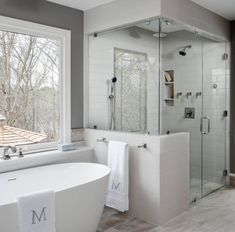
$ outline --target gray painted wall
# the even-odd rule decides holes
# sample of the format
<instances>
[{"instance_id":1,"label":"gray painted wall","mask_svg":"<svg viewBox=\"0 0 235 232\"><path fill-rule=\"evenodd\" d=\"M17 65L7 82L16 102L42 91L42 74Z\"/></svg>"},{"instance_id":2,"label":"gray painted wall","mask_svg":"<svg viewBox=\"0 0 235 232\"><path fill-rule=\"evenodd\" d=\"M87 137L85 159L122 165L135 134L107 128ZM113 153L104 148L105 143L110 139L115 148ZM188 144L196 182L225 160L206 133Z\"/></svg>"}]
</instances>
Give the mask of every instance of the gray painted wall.
<instances>
[{"instance_id":1,"label":"gray painted wall","mask_svg":"<svg viewBox=\"0 0 235 232\"><path fill-rule=\"evenodd\" d=\"M42 24L60 28L65 29L71 30L72 34L72 65L71 69L72 73L72 87L71 91L72 97L72 128L79 128L83 127L83 12L81 11L51 3L44 0L0 0L0 15L5 16L11 17Z\"/></svg>"},{"instance_id":2,"label":"gray painted wall","mask_svg":"<svg viewBox=\"0 0 235 232\"><path fill-rule=\"evenodd\" d=\"M202 7L191 1L187 0L162 0L161 7L161 15L189 25L199 29L205 32L210 34L215 35L223 39L228 40L230 39L230 25L229 21L222 17Z\"/></svg>"},{"instance_id":3,"label":"gray painted wall","mask_svg":"<svg viewBox=\"0 0 235 232\"><path fill-rule=\"evenodd\" d=\"M230 83L231 87L230 100L231 98L230 105L231 117L230 136L230 169L231 173L235 173L235 90L234 92L235 88L235 53L235 22L234 20L231 24L231 81Z\"/></svg>"}]
</instances>

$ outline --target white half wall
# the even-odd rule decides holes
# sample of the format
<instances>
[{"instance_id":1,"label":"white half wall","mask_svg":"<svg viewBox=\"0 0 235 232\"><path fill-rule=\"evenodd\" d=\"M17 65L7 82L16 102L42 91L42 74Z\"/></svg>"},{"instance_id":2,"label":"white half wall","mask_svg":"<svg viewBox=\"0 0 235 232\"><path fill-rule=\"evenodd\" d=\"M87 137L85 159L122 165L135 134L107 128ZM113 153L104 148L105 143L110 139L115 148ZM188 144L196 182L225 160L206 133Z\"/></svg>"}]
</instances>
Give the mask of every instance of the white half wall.
<instances>
[{"instance_id":1,"label":"white half wall","mask_svg":"<svg viewBox=\"0 0 235 232\"><path fill-rule=\"evenodd\" d=\"M160 225L180 214L188 209L190 200L189 197L189 189L190 185L189 178L189 133L183 133L175 134L164 136L152 136L137 134L106 131L89 129L84 129L84 135L85 143L93 148L96 162L103 164L107 164L108 152L108 148L107 144L97 142L97 139L104 138L111 140L123 141L130 144L130 209L129 214L140 218L156 225ZM137 146L145 143L147 144L147 149L138 149Z\"/></svg>"}]
</instances>

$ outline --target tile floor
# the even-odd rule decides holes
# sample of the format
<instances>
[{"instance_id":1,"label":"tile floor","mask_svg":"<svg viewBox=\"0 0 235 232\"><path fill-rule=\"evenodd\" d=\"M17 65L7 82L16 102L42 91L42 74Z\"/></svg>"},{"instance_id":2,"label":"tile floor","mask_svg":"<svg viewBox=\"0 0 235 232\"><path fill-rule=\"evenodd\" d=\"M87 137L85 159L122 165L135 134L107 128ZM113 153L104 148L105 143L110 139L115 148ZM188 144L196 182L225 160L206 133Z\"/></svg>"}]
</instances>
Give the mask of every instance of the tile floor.
<instances>
[{"instance_id":1,"label":"tile floor","mask_svg":"<svg viewBox=\"0 0 235 232\"><path fill-rule=\"evenodd\" d=\"M170 221L165 225L160 227L156 227L141 220L137 218L131 217L126 214L122 214L115 211L111 209L105 209L99 228L96 232L235 232L235 188L225 188L214 193L201 200L195 204L186 212L181 215Z\"/></svg>"}]
</instances>

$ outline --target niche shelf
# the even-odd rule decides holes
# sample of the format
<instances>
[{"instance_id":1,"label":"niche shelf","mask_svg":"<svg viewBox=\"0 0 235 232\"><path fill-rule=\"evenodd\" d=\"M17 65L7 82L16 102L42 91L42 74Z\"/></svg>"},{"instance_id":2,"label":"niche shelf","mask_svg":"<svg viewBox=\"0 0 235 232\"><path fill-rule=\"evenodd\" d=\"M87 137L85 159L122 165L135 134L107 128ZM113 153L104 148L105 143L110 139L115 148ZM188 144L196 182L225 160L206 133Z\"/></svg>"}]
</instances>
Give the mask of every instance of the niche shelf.
<instances>
[{"instance_id":1,"label":"niche shelf","mask_svg":"<svg viewBox=\"0 0 235 232\"><path fill-rule=\"evenodd\" d=\"M164 84L163 89L164 99L165 103L169 106L174 106L174 94L175 90L174 85L175 78L174 77L174 70L168 70L164 71Z\"/></svg>"},{"instance_id":2,"label":"niche shelf","mask_svg":"<svg viewBox=\"0 0 235 232\"><path fill-rule=\"evenodd\" d=\"M168 85L173 85L175 83L173 82L166 82L163 84Z\"/></svg>"}]
</instances>

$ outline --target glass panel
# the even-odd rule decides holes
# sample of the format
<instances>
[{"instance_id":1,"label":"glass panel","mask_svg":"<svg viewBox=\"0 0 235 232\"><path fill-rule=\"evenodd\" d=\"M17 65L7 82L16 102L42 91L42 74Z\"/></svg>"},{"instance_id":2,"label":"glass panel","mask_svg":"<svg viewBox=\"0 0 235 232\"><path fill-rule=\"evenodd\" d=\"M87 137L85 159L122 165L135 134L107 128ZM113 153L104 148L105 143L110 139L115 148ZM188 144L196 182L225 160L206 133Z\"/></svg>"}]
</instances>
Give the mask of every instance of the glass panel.
<instances>
[{"instance_id":1,"label":"glass panel","mask_svg":"<svg viewBox=\"0 0 235 232\"><path fill-rule=\"evenodd\" d=\"M159 20L153 20L134 25L130 27L98 34L94 36L89 36L89 112L88 127L107 130L113 130L138 133L158 134L159 130L159 83L159 36L157 36L159 29Z\"/></svg>"},{"instance_id":2,"label":"glass panel","mask_svg":"<svg viewBox=\"0 0 235 232\"><path fill-rule=\"evenodd\" d=\"M194 29L168 19L148 21L125 28L97 34L89 36L89 112L88 127L107 130L113 130L138 133L161 134L184 132L190 132L190 153L191 201L196 200L216 189L224 184L223 172L225 167L226 141L226 121L223 115L226 104L226 82L228 83L228 72L226 68L225 44L217 41L210 37L194 32Z\"/></svg>"},{"instance_id":3,"label":"glass panel","mask_svg":"<svg viewBox=\"0 0 235 232\"><path fill-rule=\"evenodd\" d=\"M225 184L225 179L223 175L223 172L225 168L226 146L226 118L223 114L226 109L226 84L228 81L228 73L226 69L226 58L225 54L226 50L226 44L211 39L203 38L203 59L204 63L203 80L203 111L204 117L203 150L203 195L206 195L219 188Z\"/></svg>"},{"instance_id":4,"label":"glass panel","mask_svg":"<svg viewBox=\"0 0 235 232\"><path fill-rule=\"evenodd\" d=\"M162 134L181 132L190 132L190 158L191 192L191 200L201 198L201 150L202 142L201 138L200 125L202 114L202 37L199 35L190 31L184 26L172 21L162 20L161 56L162 58L162 97L161 130Z\"/></svg>"}]
</instances>

